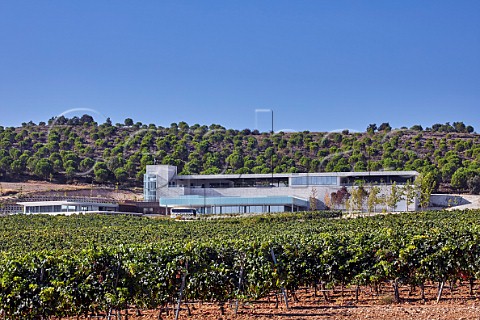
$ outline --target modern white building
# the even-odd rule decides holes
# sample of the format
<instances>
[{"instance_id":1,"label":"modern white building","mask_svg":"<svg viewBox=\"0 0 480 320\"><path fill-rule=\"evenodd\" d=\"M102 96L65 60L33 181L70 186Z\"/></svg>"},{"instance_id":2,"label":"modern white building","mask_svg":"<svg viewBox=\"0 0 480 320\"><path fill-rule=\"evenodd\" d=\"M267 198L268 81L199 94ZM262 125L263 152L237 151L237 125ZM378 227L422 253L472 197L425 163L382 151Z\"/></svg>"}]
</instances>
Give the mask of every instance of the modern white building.
<instances>
[{"instance_id":1,"label":"modern white building","mask_svg":"<svg viewBox=\"0 0 480 320\"><path fill-rule=\"evenodd\" d=\"M23 206L23 214L47 214L56 215L61 214L68 215L81 213L94 212L118 212L118 204L111 203L107 203L85 202L64 200L62 201L40 201L22 202L18 202L19 205Z\"/></svg>"},{"instance_id":2,"label":"modern white building","mask_svg":"<svg viewBox=\"0 0 480 320\"><path fill-rule=\"evenodd\" d=\"M160 206L167 207L189 207L196 208L199 213L237 213L260 212L276 212L308 210L310 206L310 198L316 193L317 209L325 208L324 200L326 195L330 195L345 186L348 189L353 187L356 182L362 181L367 185L379 185L383 193L387 192L394 181L400 186L409 181L413 182L419 173L415 171L344 172L312 173L259 174L226 174L204 175L177 175L177 167L166 165L148 165L144 177L144 201L159 201ZM404 200L398 203L396 211L406 211L406 204ZM416 205L411 205L409 209L416 210Z\"/></svg>"}]
</instances>

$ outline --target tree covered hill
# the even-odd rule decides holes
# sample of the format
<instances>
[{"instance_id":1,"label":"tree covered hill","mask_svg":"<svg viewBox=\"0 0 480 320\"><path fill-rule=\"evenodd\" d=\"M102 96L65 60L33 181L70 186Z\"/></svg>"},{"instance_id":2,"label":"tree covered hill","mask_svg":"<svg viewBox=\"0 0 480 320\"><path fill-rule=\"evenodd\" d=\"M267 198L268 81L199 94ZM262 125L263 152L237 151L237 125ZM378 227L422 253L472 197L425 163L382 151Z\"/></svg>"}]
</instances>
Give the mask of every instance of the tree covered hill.
<instances>
[{"instance_id":1,"label":"tree covered hill","mask_svg":"<svg viewBox=\"0 0 480 320\"><path fill-rule=\"evenodd\" d=\"M141 185L146 165L154 163L176 165L181 174L248 173L295 172L361 171L390 170L414 170L434 176L441 190L469 191L478 194L480 187L480 135L473 133L474 128L461 122L437 124L425 129L418 125L411 128L392 129L387 122L380 125L370 124L364 133L340 132L327 132L263 133L249 129L239 130L227 129L219 125L189 125L185 122L173 123L168 127L142 124L126 118L123 124L112 124L109 119L103 124L97 124L90 115L70 118L61 117L37 124L29 122L17 128L0 126L0 179L22 181L32 179L71 183L75 181L128 186Z\"/></svg>"}]
</instances>

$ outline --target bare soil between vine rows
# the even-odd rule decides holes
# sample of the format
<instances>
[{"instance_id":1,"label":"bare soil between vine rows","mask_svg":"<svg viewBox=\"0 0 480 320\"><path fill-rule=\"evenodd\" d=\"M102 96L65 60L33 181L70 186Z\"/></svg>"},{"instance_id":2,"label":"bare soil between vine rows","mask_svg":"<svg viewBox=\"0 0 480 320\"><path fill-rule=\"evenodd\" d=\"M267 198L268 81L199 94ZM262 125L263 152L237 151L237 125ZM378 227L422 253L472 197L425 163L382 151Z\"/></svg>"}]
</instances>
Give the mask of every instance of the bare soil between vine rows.
<instances>
[{"instance_id":1,"label":"bare soil between vine rows","mask_svg":"<svg viewBox=\"0 0 480 320\"><path fill-rule=\"evenodd\" d=\"M401 302L396 304L393 300L393 290L387 286L383 286L377 295L370 287L361 288L357 302L354 288L346 288L342 294L339 288L328 292L329 301L326 301L322 293L318 292L316 297L313 289L302 289L296 292L297 301L289 294L289 306L287 310L282 294L277 294L279 303L277 308L275 295L256 301L239 303L237 314L235 314L235 301L225 303L223 315L218 303L187 302L182 304L179 319L237 319L241 320L248 319L394 319L398 320L409 319L444 319L448 320L473 319L480 319L480 288L477 282L473 295L470 295L468 285L455 285L453 291L446 285L440 302L436 304L437 286L432 284L426 287L425 291L427 299L425 303L421 300L419 287L411 293L409 287L405 286L400 289ZM140 316L135 309L129 309L127 318L125 310L121 310L121 319L149 320L158 319L159 310L140 310ZM168 313L163 311L160 319L175 319L175 306L169 304ZM97 317L92 316L91 319L106 319L104 314ZM110 319L118 319L113 315Z\"/></svg>"}]
</instances>

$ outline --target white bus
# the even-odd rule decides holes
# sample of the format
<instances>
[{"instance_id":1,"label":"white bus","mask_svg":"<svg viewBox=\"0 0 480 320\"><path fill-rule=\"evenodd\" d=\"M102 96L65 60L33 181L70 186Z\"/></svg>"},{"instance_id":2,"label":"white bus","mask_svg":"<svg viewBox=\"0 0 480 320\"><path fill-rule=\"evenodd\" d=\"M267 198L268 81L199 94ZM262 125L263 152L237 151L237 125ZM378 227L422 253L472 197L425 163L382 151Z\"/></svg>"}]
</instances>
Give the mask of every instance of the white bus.
<instances>
[{"instance_id":1,"label":"white bus","mask_svg":"<svg viewBox=\"0 0 480 320\"><path fill-rule=\"evenodd\" d=\"M170 213L172 218L181 217L195 217L197 212L196 209L192 208L182 207L173 207L172 209L171 207Z\"/></svg>"}]
</instances>

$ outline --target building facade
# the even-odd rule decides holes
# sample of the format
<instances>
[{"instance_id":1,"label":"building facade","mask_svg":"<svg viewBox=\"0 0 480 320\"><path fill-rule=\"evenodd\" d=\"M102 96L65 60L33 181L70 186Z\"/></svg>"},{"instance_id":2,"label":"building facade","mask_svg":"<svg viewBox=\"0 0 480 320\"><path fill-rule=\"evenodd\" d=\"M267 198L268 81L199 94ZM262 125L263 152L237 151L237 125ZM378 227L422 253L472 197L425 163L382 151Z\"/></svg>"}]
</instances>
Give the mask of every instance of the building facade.
<instances>
[{"instance_id":1,"label":"building facade","mask_svg":"<svg viewBox=\"0 0 480 320\"><path fill-rule=\"evenodd\" d=\"M91 212L105 213L108 212L118 212L118 204L112 203L103 203L79 201L72 201L64 200L62 201L42 201L20 202L17 203L23 207L23 214L45 214L56 215L60 214L67 215Z\"/></svg>"},{"instance_id":2,"label":"building facade","mask_svg":"<svg viewBox=\"0 0 480 320\"><path fill-rule=\"evenodd\" d=\"M382 194L387 194L394 181L400 188L409 181L413 182L418 174L414 171L341 172L315 173L257 174L226 174L204 175L177 175L177 167L168 165L148 165L144 177L144 201L158 201L161 207L189 207L196 208L199 213L237 213L260 212L277 212L309 210L314 197L318 209L325 209L324 198L344 187L351 189L360 180L367 188L374 185L379 186ZM407 206L404 199L397 204L396 211L405 211ZM418 205L414 204L409 209L416 209Z\"/></svg>"}]
</instances>

